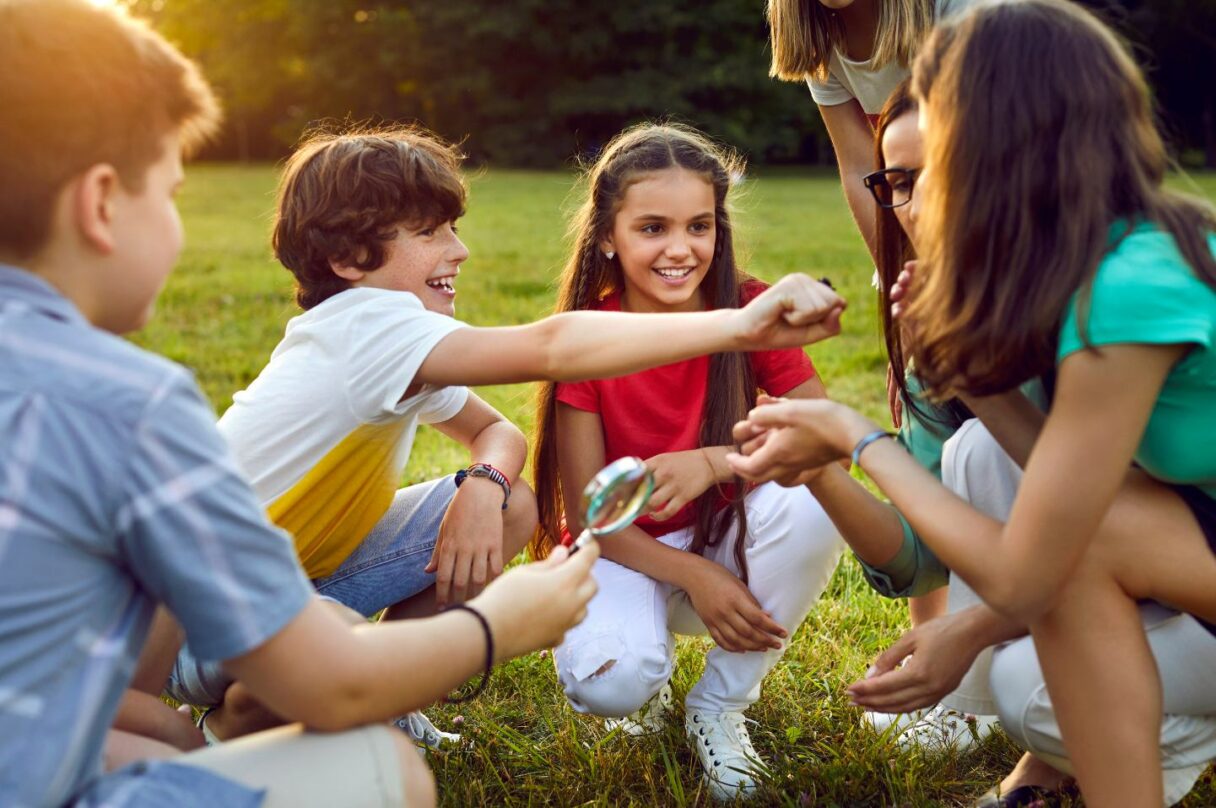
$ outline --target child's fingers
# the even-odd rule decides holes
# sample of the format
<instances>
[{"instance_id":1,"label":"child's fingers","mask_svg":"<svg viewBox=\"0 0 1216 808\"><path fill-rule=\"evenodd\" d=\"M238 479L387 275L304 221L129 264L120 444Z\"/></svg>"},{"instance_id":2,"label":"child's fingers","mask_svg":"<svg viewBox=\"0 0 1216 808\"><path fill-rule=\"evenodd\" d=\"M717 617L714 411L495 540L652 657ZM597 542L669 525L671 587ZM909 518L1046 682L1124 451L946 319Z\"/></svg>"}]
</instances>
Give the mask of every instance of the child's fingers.
<instances>
[{"instance_id":1,"label":"child's fingers","mask_svg":"<svg viewBox=\"0 0 1216 808\"><path fill-rule=\"evenodd\" d=\"M533 562L531 566L537 569L542 569L555 568L566 560L569 555L569 548L563 545L556 545L545 558L539 561Z\"/></svg>"},{"instance_id":2,"label":"child's fingers","mask_svg":"<svg viewBox=\"0 0 1216 808\"><path fill-rule=\"evenodd\" d=\"M732 437L736 444L741 444L756 437L764 432L764 428L757 426L748 420L741 420L736 423L732 429Z\"/></svg>"},{"instance_id":3,"label":"child's fingers","mask_svg":"<svg viewBox=\"0 0 1216 808\"><path fill-rule=\"evenodd\" d=\"M788 637L788 632L766 612L760 609L758 605L753 609L742 615L755 629L767 635L781 639Z\"/></svg>"},{"instance_id":4,"label":"child's fingers","mask_svg":"<svg viewBox=\"0 0 1216 808\"><path fill-rule=\"evenodd\" d=\"M504 566L501 545L491 548L489 560L489 565L488 572L491 580L495 579L503 574Z\"/></svg>"},{"instance_id":5,"label":"child's fingers","mask_svg":"<svg viewBox=\"0 0 1216 808\"><path fill-rule=\"evenodd\" d=\"M873 667L875 673L884 673L895 669L914 652L916 641L915 631L907 631L875 659Z\"/></svg>"},{"instance_id":6,"label":"child's fingers","mask_svg":"<svg viewBox=\"0 0 1216 808\"><path fill-rule=\"evenodd\" d=\"M488 574L489 566L489 553L484 554L479 552L472 556L470 568L469 595L471 598L481 591L489 580Z\"/></svg>"},{"instance_id":7,"label":"child's fingers","mask_svg":"<svg viewBox=\"0 0 1216 808\"><path fill-rule=\"evenodd\" d=\"M471 574L472 558L468 553L460 553L454 560L450 589L450 595L452 602L461 603L468 599Z\"/></svg>"},{"instance_id":8,"label":"child's fingers","mask_svg":"<svg viewBox=\"0 0 1216 808\"><path fill-rule=\"evenodd\" d=\"M746 645L748 650L753 650L757 651L780 647L780 641L772 635L760 629L750 621L748 616L740 612L735 612L729 619L729 623L736 633Z\"/></svg>"},{"instance_id":9,"label":"child's fingers","mask_svg":"<svg viewBox=\"0 0 1216 808\"><path fill-rule=\"evenodd\" d=\"M598 543L593 541L581 549L558 566L558 573L570 580L579 580L590 575L591 567L600 556L600 549Z\"/></svg>"},{"instance_id":10,"label":"child's fingers","mask_svg":"<svg viewBox=\"0 0 1216 808\"><path fill-rule=\"evenodd\" d=\"M806 327L802 339L803 344L810 344L825 340L839 334L841 330L841 318L843 311L843 307L833 309L825 318Z\"/></svg>"}]
</instances>

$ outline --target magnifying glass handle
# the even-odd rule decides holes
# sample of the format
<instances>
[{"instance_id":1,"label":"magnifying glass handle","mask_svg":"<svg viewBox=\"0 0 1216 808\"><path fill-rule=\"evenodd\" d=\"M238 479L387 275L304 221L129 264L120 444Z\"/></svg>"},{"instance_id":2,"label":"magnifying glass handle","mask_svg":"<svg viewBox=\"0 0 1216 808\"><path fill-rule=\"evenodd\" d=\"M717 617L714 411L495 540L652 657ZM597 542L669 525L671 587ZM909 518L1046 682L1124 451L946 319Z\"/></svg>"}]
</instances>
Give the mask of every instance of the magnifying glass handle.
<instances>
[{"instance_id":1,"label":"magnifying glass handle","mask_svg":"<svg viewBox=\"0 0 1216 808\"><path fill-rule=\"evenodd\" d=\"M584 529L577 538L573 540L569 546L569 554L571 556L594 541L594 537L590 530Z\"/></svg>"}]
</instances>

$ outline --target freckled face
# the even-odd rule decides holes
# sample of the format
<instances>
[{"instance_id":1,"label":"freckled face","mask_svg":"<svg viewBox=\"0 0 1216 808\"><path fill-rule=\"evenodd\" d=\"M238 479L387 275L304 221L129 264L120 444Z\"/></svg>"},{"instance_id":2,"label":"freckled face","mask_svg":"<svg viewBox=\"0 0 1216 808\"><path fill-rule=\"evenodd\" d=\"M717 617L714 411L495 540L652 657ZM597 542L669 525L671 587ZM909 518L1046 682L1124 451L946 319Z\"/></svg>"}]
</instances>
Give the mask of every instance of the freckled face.
<instances>
[{"instance_id":1,"label":"freckled face","mask_svg":"<svg viewBox=\"0 0 1216 808\"><path fill-rule=\"evenodd\" d=\"M704 307L700 286L711 266L716 239L714 191L711 184L702 175L680 168L669 168L646 176L630 185L614 220L612 233L601 245L602 250L615 252L620 262L625 284L622 300L624 310L643 312L700 310Z\"/></svg>"},{"instance_id":2,"label":"freckled face","mask_svg":"<svg viewBox=\"0 0 1216 808\"><path fill-rule=\"evenodd\" d=\"M410 292L416 295L428 310L449 316L454 316L455 282L460 270L460 264L469 257L469 250L458 237L455 223L450 221L435 225L426 224L415 226L400 224L394 239L385 245L385 260L381 267L367 272L355 285L360 286Z\"/></svg>"}]
</instances>

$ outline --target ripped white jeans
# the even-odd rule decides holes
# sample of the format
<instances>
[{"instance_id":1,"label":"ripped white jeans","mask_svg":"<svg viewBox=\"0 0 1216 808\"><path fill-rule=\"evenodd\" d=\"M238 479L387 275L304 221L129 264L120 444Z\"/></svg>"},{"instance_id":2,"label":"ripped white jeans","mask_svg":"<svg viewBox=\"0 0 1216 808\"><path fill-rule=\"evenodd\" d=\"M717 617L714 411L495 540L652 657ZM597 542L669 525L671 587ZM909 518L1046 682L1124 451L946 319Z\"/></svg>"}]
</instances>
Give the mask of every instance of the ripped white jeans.
<instances>
[{"instance_id":1,"label":"ripped white jeans","mask_svg":"<svg viewBox=\"0 0 1216 808\"><path fill-rule=\"evenodd\" d=\"M602 716L623 717L637 710L665 684L672 673L673 634L704 634L708 632L683 591L602 557L592 568L599 590L589 605L586 619L568 633L554 653L558 676L573 710ZM755 489L745 500L748 523L745 554L749 572L749 590L774 619L793 635L830 580L844 546L838 532L814 497L804 487L784 488L772 482ZM779 660L785 650L734 653L715 647L707 655L705 672L686 697L687 708L712 712L742 711L759 698L762 679ZM706 551L704 556L739 574L734 559L734 537ZM693 539L691 527L656 539L672 547L685 549Z\"/></svg>"}]
</instances>

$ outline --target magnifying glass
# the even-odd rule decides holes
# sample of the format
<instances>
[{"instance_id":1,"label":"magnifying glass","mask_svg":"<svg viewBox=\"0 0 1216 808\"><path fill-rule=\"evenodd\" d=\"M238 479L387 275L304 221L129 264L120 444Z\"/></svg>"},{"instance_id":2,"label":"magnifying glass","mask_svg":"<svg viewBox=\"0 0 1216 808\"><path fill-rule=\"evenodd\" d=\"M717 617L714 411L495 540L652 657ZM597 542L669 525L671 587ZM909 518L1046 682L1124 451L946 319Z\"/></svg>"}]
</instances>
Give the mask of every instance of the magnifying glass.
<instances>
[{"instance_id":1,"label":"magnifying glass","mask_svg":"<svg viewBox=\"0 0 1216 808\"><path fill-rule=\"evenodd\" d=\"M618 532L629 525L642 514L655 487L653 475L639 457L624 457L613 462L602 469L589 481L582 494L582 506L585 528L569 546L571 555L596 538Z\"/></svg>"}]
</instances>

